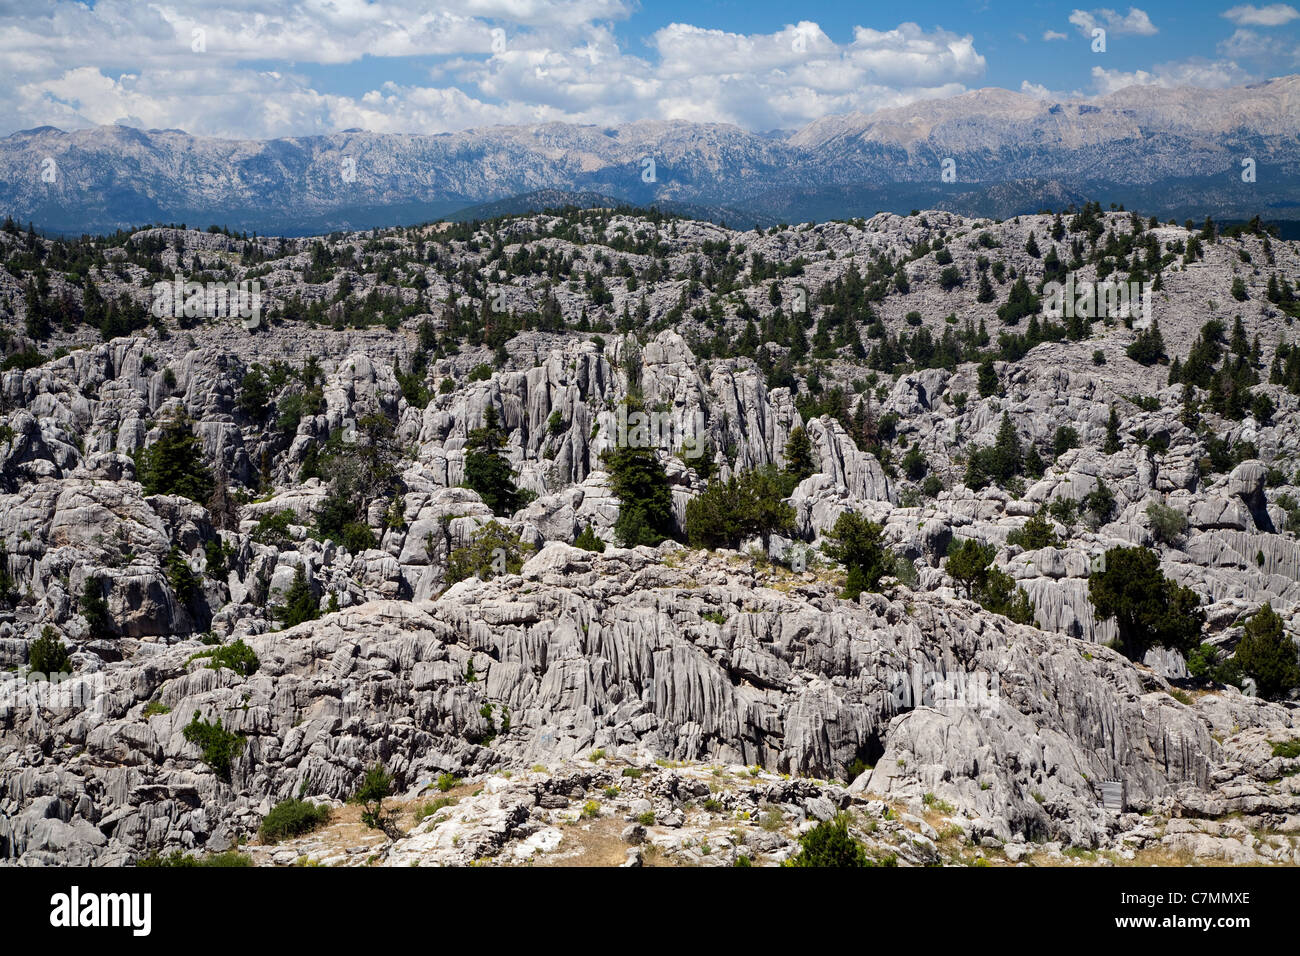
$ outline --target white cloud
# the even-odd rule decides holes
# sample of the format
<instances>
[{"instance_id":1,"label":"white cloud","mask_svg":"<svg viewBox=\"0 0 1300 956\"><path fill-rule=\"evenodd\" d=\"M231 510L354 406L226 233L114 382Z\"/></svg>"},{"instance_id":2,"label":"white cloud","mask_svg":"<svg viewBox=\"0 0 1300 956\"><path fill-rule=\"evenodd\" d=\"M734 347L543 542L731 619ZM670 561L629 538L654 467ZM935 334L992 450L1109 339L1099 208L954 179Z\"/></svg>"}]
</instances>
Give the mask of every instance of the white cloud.
<instances>
[{"instance_id":1,"label":"white cloud","mask_svg":"<svg viewBox=\"0 0 1300 956\"><path fill-rule=\"evenodd\" d=\"M1220 55L1236 59L1257 59L1284 60L1289 57L1294 63L1300 55L1300 47L1294 41L1286 40L1276 36L1267 36L1248 29L1237 29L1227 40L1221 41L1215 47Z\"/></svg>"},{"instance_id":2,"label":"white cloud","mask_svg":"<svg viewBox=\"0 0 1300 956\"><path fill-rule=\"evenodd\" d=\"M1049 29L1044 32L1042 36L1042 41L1048 41L1065 40L1069 38L1067 34Z\"/></svg>"},{"instance_id":3,"label":"white cloud","mask_svg":"<svg viewBox=\"0 0 1300 956\"><path fill-rule=\"evenodd\" d=\"M1254 78L1232 60L1211 61L1194 58L1186 60L1157 65L1151 71L1141 70L1127 72L1094 66L1091 73L1097 95L1103 96L1131 86L1190 87L1217 89L1249 82Z\"/></svg>"},{"instance_id":4,"label":"white cloud","mask_svg":"<svg viewBox=\"0 0 1300 956\"><path fill-rule=\"evenodd\" d=\"M100 0L92 7L68 0L56 0L43 17L16 16L0 2L0 80L12 93L0 103L0 130L48 124L71 128L122 121L150 127L177 127L205 135L264 137L321 133L354 126L380 131L437 132L489 125L559 120L604 124L650 118L725 121L757 129L789 128L830 113L874 109L963 92L987 67L971 36L904 23L889 31L857 27L850 42L836 43L814 22L804 20L767 35L735 33L672 23L647 38L648 55L634 55L622 47L609 22L629 16L633 0L448 0L432 8L423 0L309 0L273 5L267 0L171 0L159 6ZM397 71L356 63L364 57L393 60ZM192 50L194 30L203 30L204 53ZM331 71L346 70L346 93ZM307 76L305 63L325 66Z\"/></svg>"},{"instance_id":5,"label":"white cloud","mask_svg":"<svg viewBox=\"0 0 1300 956\"><path fill-rule=\"evenodd\" d=\"M1276 3L1261 7L1247 4L1236 6L1224 12L1221 16L1241 25L1270 27L1282 25L1300 17L1300 11L1287 4Z\"/></svg>"},{"instance_id":6,"label":"white cloud","mask_svg":"<svg viewBox=\"0 0 1300 956\"><path fill-rule=\"evenodd\" d=\"M1158 31L1146 12L1136 7L1130 7L1128 13L1122 16L1112 9L1105 8L1089 11L1078 9L1073 10L1068 19L1083 36L1090 36L1095 28L1102 27L1109 33L1118 35L1125 34L1144 36L1154 36Z\"/></svg>"}]
</instances>

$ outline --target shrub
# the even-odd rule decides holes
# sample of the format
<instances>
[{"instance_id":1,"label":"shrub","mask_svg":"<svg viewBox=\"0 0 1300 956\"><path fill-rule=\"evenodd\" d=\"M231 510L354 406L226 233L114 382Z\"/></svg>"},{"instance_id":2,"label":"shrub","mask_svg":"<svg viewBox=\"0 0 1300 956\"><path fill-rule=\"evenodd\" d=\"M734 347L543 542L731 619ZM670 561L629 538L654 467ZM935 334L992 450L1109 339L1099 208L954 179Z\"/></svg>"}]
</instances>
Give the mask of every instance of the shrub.
<instances>
[{"instance_id":1,"label":"shrub","mask_svg":"<svg viewBox=\"0 0 1300 956\"><path fill-rule=\"evenodd\" d=\"M329 822L331 812L329 807L298 799L289 799L276 804L267 814L259 827L259 836L264 843L272 843L307 833Z\"/></svg>"},{"instance_id":2,"label":"shrub","mask_svg":"<svg viewBox=\"0 0 1300 956\"><path fill-rule=\"evenodd\" d=\"M1050 547L1054 547L1059 543L1052 524L1047 515L1045 506L1026 521L1022 527L1009 533L1007 537L1008 544L1016 545L1027 551Z\"/></svg>"},{"instance_id":3,"label":"shrub","mask_svg":"<svg viewBox=\"0 0 1300 956\"><path fill-rule=\"evenodd\" d=\"M1164 504L1152 501L1146 508L1146 514L1154 536L1160 543L1171 546L1175 545L1182 539L1187 527L1187 519L1182 513Z\"/></svg>"},{"instance_id":4,"label":"shrub","mask_svg":"<svg viewBox=\"0 0 1300 956\"><path fill-rule=\"evenodd\" d=\"M517 536L506 527L495 521L490 521L472 535L470 544L453 550L449 558L445 579L448 586L472 577L488 580L498 574L517 574L524 564L524 547Z\"/></svg>"},{"instance_id":5,"label":"shrub","mask_svg":"<svg viewBox=\"0 0 1300 956\"><path fill-rule=\"evenodd\" d=\"M974 490L979 490L994 480L1004 484L1024 471L1024 456L1017 431L1008 414L1004 412L995 443L991 446L975 449L970 455L964 480L966 485Z\"/></svg>"},{"instance_id":6,"label":"shrub","mask_svg":"<svg viewBox=\"0 0 1300 956\"><path fill-rule=\"evenodd\" d=\"M461 784L461 779L454 774L449 772L443 772L437 778L436 785L439 791L445 793Z\"/></svg>"},{"instance_id":7,"label":"shrub","mask_svg":"<svg viewBox=\"0 0 1300 956\"><path fill-rule=\"evenodd\" d=\"M1009 575L997 568L990 568L984 585L979 594L979 601L985 609L1004 616L1016 623L1025 624L1033 624L1035 620L1033 605L1024 589L1016 585L1014 579Z\"/></svg>"},{"instance_id":8,"label":"shrub","mask_svg":"<svg viewBox=\"0 0 1300 956\"><path fill-rule=\"evenodd\" d=\"M53 627L46 625L42 630L41 635L30 644L28 651L28 663L32 671L48 675L71 672L68 649L62 642Z\"/></svg>"},{"instance_id":9,"label":"shrub","mask_svg":"<svg viewBox=\"0 0 1300 956\"><path fill-rule=\"evenodd\" d=\"M1059 426L1053 436L1053 452L1055 457L1059 457L1067 451L1080 446L1080 438L1076 430L1071 426Z\"/></svg>"},{"instance_id":10,"label":"shrub","mask_svg":"<svg viewBox=\"0 0 1300 956\"><path fill-rule=\"evenodd\" d=\"M257 671L260 666L260 660L252 649L241 638L228 645L197 653L190 660L208 658L208 667L213 670L218 670L223 667L229 668L241 676L248 677Z\"/></svg>"},{"instance_id":11,"label":"shrub","mask_svg":"<svg viewBox=\"0 0 1300 956\"><path fill-rule=\"evenodd\" d=\"M800 852L787 861L786 865L794 867L866 867L870 865L863 845L851 836L848 829L848 818L842 814L833 819L819 823L800 838Z\"/></svg>"},{"instance_id":12,"label":"shrub","mask_svg":"<svg viewBox=\"0 0 1300 956\"><path fill-rule=\"evenodd\" d=\"M232 760L243 750L245 743L243 736L232 732L224 728L219 716L214 724L202 720L200 710L195 710L191 721L183 730L183 736L189 742L197 744L201 749L204 762L223 780L230 783Z\"/></svg>"},{"instance_id":13,"label":"shrub","mask_svg":"<svg viewBox=\"0 0 1300 956\"><path fill-rule=\"evenodd\" d=\"M253 863L250 855L233 850L201 857L196 857L177 850L166 856L160 856L155 852L148 857L137 860L136 866L149 868L162 867L166 868L179 867L189 868L196 867L237 868L252 867Z\"/></svg>"},{"instance_id":14,"label":"shrub","mask_svg":"<svg viewBox=\"0 0 1300 956\"><path fill-rule=\"evenodd\" d=\"M182 551L177 547L172 547L165 561L167 579L180 606L189 606L198 590L198 578L189 565Z\"/></svg>"},{"instance_id":15,"label":"shrub","mask_svg":"<svg viewBox=\"0 0 1300 956\"><path fill-rule=\"evenodd\" d=\"M589 523L574 541L574 547L591 552L604 553L606 546L605 542L594 533Z\"/></svg>"},{"instance_id":16,"label":"shrub","mask_svg":"<svg viewBox=\"0 0 1300 956\"><path fill-rule=\"evenodd\" d=\"M1116 500L1114 494L1104 481L1099 479L1096 488L1083 498L1083 504L1093 523L1094 527L1099 527L1112 519L1116 510Z\"/></svg>"},{"instance_id":17,"label":"shrub","mask_svg":"<svg viewBox=\"0 0 1300 956\"><path fill-rule=\"evenodd\" d=\"M291 544L290 527L296 517L294 512L289 509L283 509L272 514L262 515L251 534L252 541L279 548L283 548Z\"/></svg>"},{"instance_id":18,"label":"shrub","mask_svg":"<svg viewBox=\"0 0 1300 956\"><path fill-rule=\"evenodd\" d=\"M381 764L377 763L367 770L352 801L362 805L361 817L367 828L385 830L392 820L384 811L382 800L393 793L394 779Z\"/></svg>"},{"instance_id":19,"label":"shrub","mask_svg":"<svg viewBox=\"0 0 1300 956\"><path fill-rule=\"evenodd\" d=\"M921 451L919 445L913 444L902 459L902 466L905 474L911 481L920 481L929 471L929 462Z\"/></svg>"}]
</instances>

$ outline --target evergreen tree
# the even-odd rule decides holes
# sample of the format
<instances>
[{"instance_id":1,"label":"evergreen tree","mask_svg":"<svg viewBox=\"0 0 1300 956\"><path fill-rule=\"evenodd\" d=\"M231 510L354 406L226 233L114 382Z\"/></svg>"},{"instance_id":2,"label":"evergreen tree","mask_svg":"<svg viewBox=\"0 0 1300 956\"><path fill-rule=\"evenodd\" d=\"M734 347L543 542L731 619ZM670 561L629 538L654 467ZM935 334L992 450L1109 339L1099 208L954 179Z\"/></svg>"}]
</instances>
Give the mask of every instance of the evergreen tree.
<instances>
[{"instance_id":1,"label":"evergreen tree","mask_svg":"<svg viewBox=\"0 0 1300 956\"><path fill-rule=\"evenodd\" d=\"M273 615L280 620L284 627L289 628L301 623L319 618L320 614L319 600L313 595L311 586L303 567L299 566L296 570L293 581L284 596L284 604L273 609Z\"/></svg>"},{"instance_id":2,"label":"evergreen tree","mask_svg":"<svg viewBox=\"0 0 1300 956\"><path fill-rule=\"evenodd\" d=\"M976 591L982 589L987 581L989 567L993 561L996 553L995 547L990 544L984 544L974 539L965 539L950 548L945 566L947 573L965 588L967 599L972 598Z\"/></svg>"},{"instance_id":3,"label":"evergreen tree","mask_svg":"<svg viewBox=\"0 0 1300 956\"><path fill-rule=\"evenodd\" d=\"M1119 417L1116 409L1113 405L1110 410L1109 416L1106 428L1106 436L1103 449L1106 454L1112 454L1120 450L1121 446L1119 436Z\"/></svg>"},{"instance_id":4,"label":"evergreen tree","mask_svg":"<svg viewBox=\"0 0 1300 956\"><path fill-rule=\"evenodd\" d=\"M816 472L818 467L815 461L811 441L803 426L796 426L790 433L784 451L785 471L796 485Z\"/></svg>"},{"instance_id":5,"label":"evergreen tree","mask_svg":"<svg viewBox=\"0 0 1300 956\"><path fill-rule=\"evenodd\" d=\"M477 493L496 516L509 517L520 507L520 494L515 482L514 473L504 452L506 434L498 425L499 418L494 405L489 404L486 409L484 426L470 432L466 445L464 472L464 485Z\"/></svg>"},{"instance_id":6,"label":"evergreen tree","mask_svg":"<svg viewBox=\"0 0 1300 956\"><path fill-rule=\"evenodd\" d=\"M646 447L621 447L605 452L603 461L611 479L611 487L620 504L619 514L614 527L615 537L622 547L631 547L641 545L656 546L673 533L673 518L671 494L666 473L654 450Z\"/></svg>"},{"instance_id":7,"label":"evergreen tree","mask_svg":"<svg viewBox=\"0 0 1300 956\"><path fill-rule=\"evenodd\" d=\"M601 553L605 551L606 547L606 543L595 534L590 524L587 524L584 529L578 536L573 543L574 547L587 551Z\"/></svg>"},{"instance_id":8,"label":"evergreen tree","mask_svg":"<svg viewBox=\"0 0 1300 956\"><path fill-rule=\"evenodd\" d=\"M827 543L822 546L828 557L843 564L848 572L842 597L853 601L864 591L878 591L883 576L893 573L894 565L893 557L883 544L883 530L881 526L852 511L846 511L840 515L833 528L827 535Z\"/></svg>"},{"instance_id":9,"label":"evergreen tree","mask_svg":"<svg viewBox=\"0 0 1300 956\"><path fill-rule=\"evenodd\" d=\"M1152 646L1168 647L1186 653L1198 645L1205 618L1197 593L1166 578L1161 571L1159 557L1144 547L1116 547L1108 550L1104 557L1104 570L1092 574L1089 579L1089 595L1098 620L1116 619L1122 652L1132 660L1141 660Z\"/></svg>"},{"instance_id":10,"label":"evergreen tree","mask_svg":"<svg viewBox=\"0 0 1300 956\"><path fill-rule=\"evenodd\" d=\"M86 579L80 601L80 611L86 622L89 637L93 640L108 639L114 637L113 624L109 607L103 595L102 582L92 577Z\"/></svg>"},{"instance_id":11,"label":"evergreen tree","mask_svg":"<svg viewBox=\"0 0 1300 956\"><path fill-rule=\"evenodd\" d=\"M208 503L213 492L214 484L212 475L204 459L201 439L193 434L191 421L180 414L163 422L158 440L136 454L137 480L141 483L145 495L161 494L182 496L200 503Z\"/></svg>"},{"instance_id":12,"label":"evergreen tree","mask_svg":"<svg viewBox=\"0 0 1300 956\"><path fill-rule=\"evenodd\" d=\"M1300 663L1297 659L1297 647L1293 640L1284 633L1281 617L1266 603L1247 622L1231 663L1237 672L1255 681L1257 695L1268 700L1282 700L1287 698L1292 690L1300 686Z\"/></svg>"}]
</instances>

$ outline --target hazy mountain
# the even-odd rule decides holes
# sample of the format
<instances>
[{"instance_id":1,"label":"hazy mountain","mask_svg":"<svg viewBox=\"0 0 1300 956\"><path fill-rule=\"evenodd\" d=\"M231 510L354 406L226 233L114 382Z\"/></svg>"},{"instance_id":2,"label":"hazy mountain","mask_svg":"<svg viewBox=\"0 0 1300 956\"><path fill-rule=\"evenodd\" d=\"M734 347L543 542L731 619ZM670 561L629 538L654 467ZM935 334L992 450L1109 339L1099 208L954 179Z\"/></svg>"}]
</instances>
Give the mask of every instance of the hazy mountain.
<instances>
[{"instance_id":1,"label":"hazy mountain","mask_svg":"<svg viewBox=\"0 0 1300 956\"><path fill-rule=\"evenodd\" d=\"M827 117L791 134L752 133L726 124L646 121L610 127L558 123L433 135L396 135L348 131L325 136L256 141L199 138L177 130L142 130L114 126L66 132L45 126L0 139L0 209L57 231L101 230L154 221L222 224L265 232L298 233L430 220L468 207L546 191L600 194L624 203L690 203L700 216L758 223L864 215L927 206L980 215L1009 215L1062 204L1077 196L1143 202L1143 211L1163 215L1247 216L1263 210L1276 218L1298 218L1300 75L1223 90L1130 88L1095 102L1055 102L993 88L874 113ZM1256 182L1241 182L1241 163L1249 157L1256 164ZM954 182L940 180L944 160L951 158Z\"/></svg>"}]
</instances>

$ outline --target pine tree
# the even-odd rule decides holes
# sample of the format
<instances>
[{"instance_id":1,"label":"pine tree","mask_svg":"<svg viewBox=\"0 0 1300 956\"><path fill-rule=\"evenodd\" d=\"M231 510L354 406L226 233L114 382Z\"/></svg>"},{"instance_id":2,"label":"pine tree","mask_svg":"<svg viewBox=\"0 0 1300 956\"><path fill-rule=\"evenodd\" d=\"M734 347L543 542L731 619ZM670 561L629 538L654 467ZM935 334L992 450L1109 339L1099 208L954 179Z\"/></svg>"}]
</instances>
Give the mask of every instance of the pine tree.
<instances>
[{"instance_id":1,"label":"pine tree","mask_svg":"<svg viewBox=\"0 0 1300 956\"><path fill-rule=\"evenodd\" d=\"M283 627L289 628L301 623L319 618L320 614L319 600L314 596L304 568L300 566L296 569L293 581L284 596L284 604L273 609L273 615L282 622Z\"/></svg>"},{"instance_id":2,"label":"pine tree","mask_svg":"<svg viewBox=\"0 0 1300 956\"><path fill-rule=\"evenodd\" d=\"M464 485L477 493L495 515L509 517L520 507L520 494L515 482L515 477L504 452L506 437L504 431L498 427L498 416L494 405L489 404L486 409L484 426L470 432L466 445L464 472Z\"/></svg>"},{"instance_id":3,"label":"pine tree","mask_svg":"<svg viewBox=\"0 0 1300 956\"><path fill-rule=\"evenodd\" d=\"M162 422L160 437L152 444L136 454L136 474L145 495L178 495L203 504L209 501L214 489L214 480L204 458L201 440L193 434L191 421L183 415L177 415Z\"/></svg>"},{"instance_id":4,"label":"pine tree","mask_svg":"<svg viewBox=\"0 0 1300 956\"><path fill-rule=\"evenodd\" d=\"M89 636L92 640L108 639L114 637L113 624L109 607L104 597L101 581L89 576L85 582L80 602L80 611L86 622Z\"/></svg>"},{"instance_id":5,"label":"pine tree","mask_svg":"<svg viewBox=\"0 0 1300 956\"><path fill-rule=\"evenodd\" d=\"M1266 603L1246 623L1243 634L1231 662L1236 670L1255 681L1257 694L1261 697L1272 700L1284 700L1293 688L1300 687L1300 663L1297 659L1297 648L1295 643L1284 631L1281 617Z\"/></svg>"},{"instance_id":6,"label":"pine tree","mask_svg":"<svg viewBox=\"0 0 1300 956\"><path fill-rule=\"evenodd\" d=\"M790 433L784 450L785 470L796 484L817 472L817 466L815 462L810 438L803 426L796 426Z\"/></svg>"},{"instance_id":7,"label":"pine tree","mask_svg":"<svg viewBox=\"0 0 1300 956\"><path fill-rule=\"evenodd\" d=\"M1110 412L1106 428L1106 436L1103 449L1106 454L1112 454L1120 450L1121 446L1119 436L1119 418L1116 408L1112 405Z\"/></svg>"}]
</instances>

